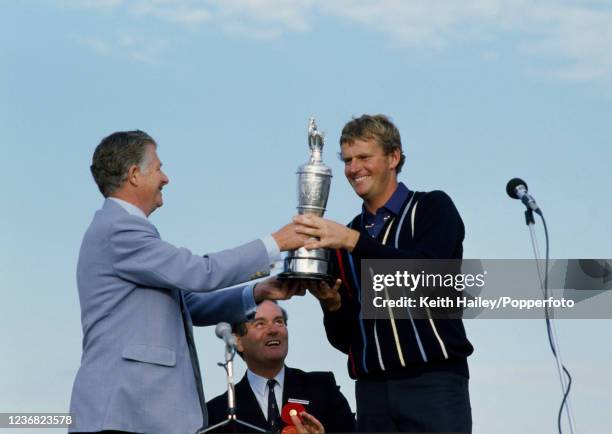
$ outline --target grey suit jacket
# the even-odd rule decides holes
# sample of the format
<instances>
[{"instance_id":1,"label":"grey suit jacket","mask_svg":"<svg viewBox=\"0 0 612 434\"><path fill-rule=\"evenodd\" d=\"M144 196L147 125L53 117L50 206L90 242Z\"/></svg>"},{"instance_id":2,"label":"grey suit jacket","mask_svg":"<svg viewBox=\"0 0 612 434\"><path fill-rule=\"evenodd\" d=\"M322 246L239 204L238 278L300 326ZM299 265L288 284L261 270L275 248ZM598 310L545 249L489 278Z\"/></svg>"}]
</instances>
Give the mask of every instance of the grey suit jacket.
<instances>
[{"instance_id":1,"label":"grey suit jacket","mask_svg":"<svg viewBox=\"0 0 612 434\"><path fill-rule=\"evenodd\" d=\"M269 258L263 243L258 240L236 248L200 256L162 241L156 228L146 219L128 214L119 204L107 199L102 209L97 212L83 239L77 267L77 278L83 332L82 359L73 387L70 409L76 420L70 431L121 430L142 433L192 433L207 423L206 414L202 414L193 367L189 353L180 305L181 291L189 311L187 325L210 325L222 321L243 321L245 314L241 288L205 293L252 279L269 273Z\"/></svg>"}]
</instances>

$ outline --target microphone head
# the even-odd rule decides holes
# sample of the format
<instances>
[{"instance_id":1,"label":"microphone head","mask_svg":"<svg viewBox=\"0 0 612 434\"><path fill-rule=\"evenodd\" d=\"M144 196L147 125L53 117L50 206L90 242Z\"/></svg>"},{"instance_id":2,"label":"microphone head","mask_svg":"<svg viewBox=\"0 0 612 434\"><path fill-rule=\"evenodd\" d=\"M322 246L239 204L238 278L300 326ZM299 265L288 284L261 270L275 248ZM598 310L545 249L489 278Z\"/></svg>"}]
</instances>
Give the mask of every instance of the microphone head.
<instances>
[{"instance_id":1,"label":"microphone head","mask_svg":"<svg viewBox=\"0 0 612 434\"><path fill-rule=\"evenodd\" d=\"M229 323L225 322L221 322L216 325L215 329L215 333L218 338L222 339L229 334L231 334L231 326Z\"/></svg>"},{"instance_id":2,"label":"microphone head","mask_svg":"<svg viewBox=\"0 0 612 434\"><path fill-rule=\"evenodd\" d=\"M506 191L509 196L510 197L514 199L519 199L519 198L516 192L516 188L521 185L524 186L525 190L529 190L526 182L519 178L513 178L508 182L506 187Z\"/></svg>"}]
</instances>

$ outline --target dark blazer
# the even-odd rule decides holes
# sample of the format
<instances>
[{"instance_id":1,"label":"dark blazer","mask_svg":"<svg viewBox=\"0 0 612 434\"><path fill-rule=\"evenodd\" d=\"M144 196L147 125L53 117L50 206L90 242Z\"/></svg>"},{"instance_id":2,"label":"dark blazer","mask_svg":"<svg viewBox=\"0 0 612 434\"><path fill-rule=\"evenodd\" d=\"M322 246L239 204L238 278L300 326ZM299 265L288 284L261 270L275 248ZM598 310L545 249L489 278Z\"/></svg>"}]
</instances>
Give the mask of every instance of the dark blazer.
<instances>
[{"instance_id":1,"label":"dark blazer","mask_svg":"<svg viewBox=\"0 0 612 434\"><path fill-rule=\"evenodd\" d=\"M353 432L355 428L354 416L346 399L336 384L334 375L330 372L305 372L301 370L286 367L284 381L282 402L283 406L291 399L310 402L307 404L303 404L307 412L317 418L323 425L326 432ZM267 421L248 382L247 374L235 385L237 418L248 423L264 429L268 427ZM207 405L210 426L227 419L227 392L209 401ZM237 432L250 432L245 429L237 428ZM230 432L226 428L215 432Z\"/></svg>"}]
</instances>

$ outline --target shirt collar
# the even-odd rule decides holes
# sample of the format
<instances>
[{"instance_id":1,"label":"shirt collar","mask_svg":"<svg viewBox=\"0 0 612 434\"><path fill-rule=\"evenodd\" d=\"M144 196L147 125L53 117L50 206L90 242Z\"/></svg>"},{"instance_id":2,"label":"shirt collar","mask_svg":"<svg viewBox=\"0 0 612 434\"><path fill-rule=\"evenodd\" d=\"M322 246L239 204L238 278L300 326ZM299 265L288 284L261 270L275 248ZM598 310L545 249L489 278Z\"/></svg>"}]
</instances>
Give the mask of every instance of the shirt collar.
<instances>
[{"instance_id":1,"label":"shirt collar","mask_svg":"<svg viewBox=\"0 0 612 434\"><path fill-rule=\"evenodd\" d=\"M265 395L267 384L268 379L264 377L257 375L249 369L247 371L247 376L249 383L253 389L255 391L262 396L266 396ZM285 369L284 365L279 372L274 378L282 389L284 383Z\"/></svg>"},{"instance_id":2,"label":"shirt collar","mask_svg":"<svg viewBox=\"0 0 612 434\"><path fill-rule=\"evenodd\" d=\"M147 219L147 217L143 211L141 209L134 205L128 202L118 198L114 197L109 197L108 199L113 201L120 205L123 209L131 215L133 215L141 217L145 219Z\"/></svg>"},{"instance_id":3,"label":"shirt collar","mask_svg":"<svg viewBox=\"0 0 612 434\"><path fill-rule=\"evenodd\" d=\"M389 199L382 208L384 208L396 216L400 214L400 211L407 198L409 197L410 191L403 183L404 182L399 182L397 188ZM369 214L364 205L362 205L362 209L364 214Z\"/></svg>"}]
</instances>

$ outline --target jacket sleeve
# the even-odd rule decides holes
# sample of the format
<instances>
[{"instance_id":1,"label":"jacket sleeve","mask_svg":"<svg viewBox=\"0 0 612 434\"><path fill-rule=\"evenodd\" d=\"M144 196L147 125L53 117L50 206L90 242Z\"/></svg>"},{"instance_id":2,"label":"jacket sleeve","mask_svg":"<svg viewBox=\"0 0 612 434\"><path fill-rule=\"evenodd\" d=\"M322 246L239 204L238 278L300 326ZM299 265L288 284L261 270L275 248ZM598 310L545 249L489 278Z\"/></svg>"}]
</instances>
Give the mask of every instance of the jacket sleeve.
<instances>
[{"instance_id":1,"label":"jacket sleeve","mask_svg":"<svg viewBox=\"0 0 612 434\"><path fill-rule=\"evenodd\" d=\"M142 286L166 289L177 289L185 291L209 291L234 285L269 273L269 261L266 249L261 240L256 240L238 247L204 255L204 256L195 255L185 248L178 248L160 239L158 232L149 222L139 217L127 215L112 224L109 241L114 260L114 268L120 277Z\"/></svg>"},{"instance_id":2,"label":"jacket sleeve","mask_svg":"<svg viewBox=\"0 0 612 434\"><path fill-rule=\"evenodd\" d=\"M184 292L184 298L194 326L207 326L214 325L220 322L236 323L247 321L247 308L244 302L244 286L240 286L211 292Z\"/></svg>"},{"instance_id":3,"label":"jacket sleeve","mask_svg":"<svg viewBox=\"0 0 612 434\"><path fill-rule=\"evenodd\" d=\"M371 259L450 259L456 257L456 248L463 241L465 229L457 209L448 195L441 191L433 191L422 196L418 201L415 217L415 223L414 246L409 249L398 249L388 245L384 245L370 237L361 235L353 251L355 257ZM410 215L406 215L406 220L403 224L404 228L410 227Z\"/></svg>"}]
</instances>

